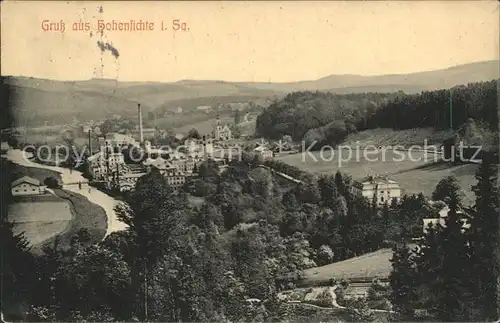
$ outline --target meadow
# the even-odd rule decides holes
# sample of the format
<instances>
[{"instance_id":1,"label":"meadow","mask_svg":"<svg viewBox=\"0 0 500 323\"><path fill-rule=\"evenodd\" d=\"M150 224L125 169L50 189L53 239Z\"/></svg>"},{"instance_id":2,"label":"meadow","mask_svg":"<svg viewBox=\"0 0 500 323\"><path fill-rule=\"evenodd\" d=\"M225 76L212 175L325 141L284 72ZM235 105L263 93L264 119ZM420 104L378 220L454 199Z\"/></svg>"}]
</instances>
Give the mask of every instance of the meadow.
<instances>
[{"instance_id":1,"label":"meadow","mask_svg":"<svg viewBox=\"0 0 500 323\"><path fill-rule=\"evenodd\" d=\"M351 281L362 280L370 280L377 277L378 278L386 279L389 275L391 270L391 265L390 260L392 257L392 253L391 249L381 249L374 252L327 265L320 267L311 268L304 271L304 278L297 283L300 286L322 286L330 284L330 278L339 279L346 279Z\"/></svg>"},{"instance_id":2,"label":"meadow","mask_svg":"<svg viewBox=\"0 0 500 323\"><path fill-rule=\"evenodd\" d=\"M41 244L47 240L57 235L62 233L68 228L73 216L70 204L66 201L61 199L58 201L44 201L36 202L34 201L13 203L9 205L8 216L9 221L15 222L14 230L16 234L23 232L31 245L35 247Z\"/></svg>"},{"instance_id":3,"label":"meadow","mask_svg":"<svg viewBox=\"0 0 500 323\"><path fill-rule=\"evenodd\" d=\"M473 203L474 197L470 187L476 183L474 176L478 166L477 164L449 164L444 162L434 161L433 155L414 151L410 158L401 159L401 155L392 151L381 152L364 157L362 150L358 159L353 151L352 158L348 160L348 152L339 153L339 149L332 152L310 152L311 156L302 153L279 156L278 160L316 174L333 174L338 171L350 174L355 181L370 175L386 175L391 179L397 181L405 194L417 194L421 192L426 196L430 197L439 181L444 177L452 175L457 178L465 194L465 203Z\"/></svg>"}]
</instances>

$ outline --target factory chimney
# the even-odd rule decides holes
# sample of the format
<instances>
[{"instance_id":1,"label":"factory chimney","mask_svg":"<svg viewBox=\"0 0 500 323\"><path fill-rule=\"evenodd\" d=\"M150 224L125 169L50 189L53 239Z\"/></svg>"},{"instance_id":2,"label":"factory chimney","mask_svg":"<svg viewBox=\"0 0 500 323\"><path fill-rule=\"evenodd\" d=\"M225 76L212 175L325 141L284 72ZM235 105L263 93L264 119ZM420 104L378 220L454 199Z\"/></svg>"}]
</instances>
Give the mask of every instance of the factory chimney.
<instances>
[{"instance_id":1,"label":"factory chimney","mask_svg":"<svg viewBox=\"0 0 500 323\"><path fill-rule=\"evenodd\" d=\"M140 143L142 144L144 140L143 135L142 115L142 112L140 102L138 105L138 117L139 127L140 139Z\"/></svg>"},{"instance_id":2,"label":"factory chimney","mask_svg":"<svg viewBox=\"0 0 500 323\"><path fill-rule=\"evenodd\" d=\"M92 149L91 134L91 129L89 129L88 132L88 138L89 152L89 156L92 156Z\"/></svg>"}]
</instances>

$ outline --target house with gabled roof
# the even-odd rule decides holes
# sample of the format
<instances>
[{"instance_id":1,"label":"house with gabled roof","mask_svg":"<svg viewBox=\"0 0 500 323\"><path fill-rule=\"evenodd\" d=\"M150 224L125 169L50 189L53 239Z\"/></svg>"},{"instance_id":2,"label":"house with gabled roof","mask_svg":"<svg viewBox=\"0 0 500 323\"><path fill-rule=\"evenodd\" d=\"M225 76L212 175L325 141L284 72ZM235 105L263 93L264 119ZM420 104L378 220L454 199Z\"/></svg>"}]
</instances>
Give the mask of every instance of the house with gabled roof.
<instances>
[{"instance_id":1,"label":"house with gabled roof","mask_svg":"<svg viewBox=\"0 0 500 323\"><path fill-rule=\"evenodd\" d=\"M16 180L11 183L11 192L13 196L24 196L41 195L46 193L46 186L36 179L26 176L25 176Z\"/></svg>"}]
</instances>

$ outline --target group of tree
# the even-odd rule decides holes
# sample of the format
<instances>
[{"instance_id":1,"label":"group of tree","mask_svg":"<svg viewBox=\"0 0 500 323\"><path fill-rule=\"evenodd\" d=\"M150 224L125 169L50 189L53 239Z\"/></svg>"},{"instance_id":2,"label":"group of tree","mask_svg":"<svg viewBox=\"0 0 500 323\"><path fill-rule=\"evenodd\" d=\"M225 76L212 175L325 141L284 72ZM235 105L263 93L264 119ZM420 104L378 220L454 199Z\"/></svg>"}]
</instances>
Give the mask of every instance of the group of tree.
<instances>
[{"instance_id":1,"label":"group of tree","mask_svg":"<svg viewBox=\"0 0 500 323\"><path fill-rule=\"evenodd\" d=\"M406 94L402 92L392 93L374 93L338 94L327 92L297 92L289 94L281 100L274 102L258 116L256 126L256 135L268 138L278 139L285 135L290 135L294 141L316 142L320 144L337 145L350 133L359 130L379 128L408 129L422 127L432 127L436 129L458 129L470 119L486 124L491 130L498 129L497 98L497 80L487 82L473 83L447 90L425 91L418 94Z\"/></svg>"},{"instance_id":2,"label":"group of tree","mask_svg":"<svg viewBox=\"0 0 500 323\"><path fill-rule=\"evenodd\" d=\"M341 173L319 177L305 173L301 184L290 190L284 188L276 179L273 172L247 160L232 160L224 172L220 173L216 164L209 162L199 166L199 177L193 185L203 187L196 191L204 200L202 206L191 204L187 194L174 192L160 173L154 170L139 179L134 190L124 197L124 203L117 209L120 219L128 225L128 230L111 234L102 243L88 245L84 233L75 236L69 249L62 249L56 241L39 256L30 255L26 240L9 232L12 262L3 277L12 277L3 288L13 293L8 304L23 302L30 309L23 320L48 321L283 321L287 313L286 306L279 301L277 294L281 289L293 287L293 282L280 279L292 273L300 273L305 269L341 260L394 245L401 240L421 234L423 218L435 217L436 211L422 195L405 196L390 205L381 205L352 194L350 177ZM429 251L409 257L410 251L395 254L395 281L406 283L403 288L393 283L394 303L399 312L406 314L403 300L413 301L420 292L418 285L407 283L429 281L428 289L439 294L425 304L444 304L435 311L453 307L450 294L468 297L463 288L473 285L491 297L487 257L493 251L489 236L481 223L481 239L470 245L463 242L461 248L469 248L466 254L475 258L463 259L454 241L461 241L455 226L449 224L444 237L428 236ZM490 198L496 193L492 177L482 170L476 192L481 197L476 206L478 214L498 212ZM453 193L447 193L447 187L456 187L452 180L448 180L436 190L436 197L447 199L452 210ZM458 262L467 262L468 277L483 277L481 281L463 285L455 282L464 274ZM418 270L412 271L414 257L425 259ZM440 284L451 284L455 289L446 289ZM495 224L488 220L489 233ZM399 263L411 265L408 269ZM439 245L439 250L430 248ZM260 302L248 301L257 298Z\"/></svg>"},{"instance_id":3,"label":"group of tree","mask_svg":"<svg viewBox=\"0 0 500 323\"><path fill-rule=\"evenodd\" d=\"M498 185L498 170L493 161L485 157L476 174L477 184L471 187L476 196L476 202L473 208L468 210L461 207L462 201L461 189L456 182L449 178L442 180L437 187L435 196L446 199L449 209L445 222L430 226L427 233L414 250L405 243L400 243L395 246L392 262L393 270L390 276L392 291L391 300L400 320L413 321L419 319L443 321L491 321L498 320L500 313L500 256L499 252L500 242L500 212L499 203L500 193Z\"/></svg>"}]
</instances>

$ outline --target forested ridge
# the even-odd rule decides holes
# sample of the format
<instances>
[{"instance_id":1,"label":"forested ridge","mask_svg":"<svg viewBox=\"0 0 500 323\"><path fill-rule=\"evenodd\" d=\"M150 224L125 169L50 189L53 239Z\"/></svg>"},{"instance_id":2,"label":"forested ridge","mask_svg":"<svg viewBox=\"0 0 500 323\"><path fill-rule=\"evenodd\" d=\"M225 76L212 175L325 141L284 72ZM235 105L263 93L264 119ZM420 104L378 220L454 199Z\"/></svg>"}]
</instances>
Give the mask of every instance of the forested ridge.
<instances>
[{"instance_id":1,"label":"forested ridge","mask_svg":"<svg viewBox=\"0 0 500 323\"><path fill-rule=\"evenodd\" d=\"M422 127L432 127L438 130L451 128L457 130L470 118L492 130L498 129L497 90L498 79L486 82L472 83L450 89L423 92L409 95L402 92L394 93L363 93L343 95L327 92L297 92L287 95L284 99L274 102L263 112L257 118L256 131L257 135L278 140L285 135L290 135L296 141L303 140L307 142L316 140L321 143L338 144L351 132L377 128L408 129Z\"/></svg>"}]
</instances>

